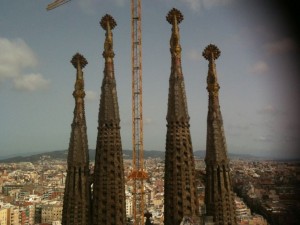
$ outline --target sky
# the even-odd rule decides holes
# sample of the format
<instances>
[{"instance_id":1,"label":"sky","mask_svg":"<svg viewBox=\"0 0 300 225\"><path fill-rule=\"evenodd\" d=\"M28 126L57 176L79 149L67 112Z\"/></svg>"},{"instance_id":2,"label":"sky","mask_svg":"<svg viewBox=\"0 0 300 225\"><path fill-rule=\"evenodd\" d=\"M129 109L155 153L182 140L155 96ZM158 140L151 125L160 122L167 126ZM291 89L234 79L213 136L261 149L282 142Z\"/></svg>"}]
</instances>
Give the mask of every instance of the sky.
<instances>
[{"instance_id":1,"label":"sky","mask_svg":"<svg viewBox=\"0 0 300 225\"><path fill-rule=\"evenodd\" d=\"M293 17L288 6L276 4L277 1L243 0L143 0L142 5L143 85L144 150L165 150L167 102L171 59L169 45L171 26L165 19L168 12L174 7L183 12L184 18L180 25L182 56L182 63L190 120L193 150L205 150L206 142L206 123L208 100L206 81L208 63L202 56L202 52L207 45L212 43L218 46L222 53L216 63L220 88L220 101L228 152L272 157L293 158L298 156L300 143L299 98L299 47L298 38L295 33L299 19ZM76 71L69 60L78 52L84 55L88 62L84 70L86 98L85 105L89 148L94 149L96 145L97 127L101 83L103 76L104 60L102 56L105 32L98 23L105 14L111 14L119 25L114 29L115 73L121 121L121 135L123 149L132 149L131 130L131 39L130 0L72 0L68 3L50 11L46 11L46 6L54 0L1 0L0 6L0 158L26 153L33 153L68 149L74 105L73 93Z\"/></svg>"}]
</instances>

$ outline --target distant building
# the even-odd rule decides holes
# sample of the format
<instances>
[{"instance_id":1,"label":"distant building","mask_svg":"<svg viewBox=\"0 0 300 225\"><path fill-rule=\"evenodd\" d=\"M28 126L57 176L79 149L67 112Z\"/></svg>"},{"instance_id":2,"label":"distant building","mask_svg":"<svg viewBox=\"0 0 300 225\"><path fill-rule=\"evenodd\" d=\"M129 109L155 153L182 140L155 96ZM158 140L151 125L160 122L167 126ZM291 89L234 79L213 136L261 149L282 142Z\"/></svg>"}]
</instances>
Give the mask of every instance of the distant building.
<instances>
[{"instance_id":1,"label":"distant building","mask_svg":"<svg viewBox=\"0 0 300 225\"><path fill-rule=\"evenodd\" d=\"M30 213L29 208L25 207L20 207L19 212L19 219L20 225L29 225L29 221Z\"/></svg>"},{"instance_id":2,"label":"distant building","mask_svg":"<svg viewBox=\"0 0 300 225\"><path fill-rule=\"evenodd\" d=\"M29 220L29 224L35 224L35 205L31 205L27 206L29 207L29 214L30 212Z\"/></svg>"},{"instance_id":3,"label":"distant building","mask_svg":"<svg viewBox=\"0 0 300 225\"><path fill-rule=\"evenodd\" d=\"M62 210L63 208L61 204L59 204L49 205L51 204L42 206L41 221L43 223L48 223L52 224L53 221L62 221Z\"/></svg>"},{"instance_id":4,"label":"distant building","mask_svg":"<svg viewBox=\"0 0 300 225\"><path fill-rule=\"evenodd\" d=\"M35 210L35 223L41 223L42 221L42 205L36 205Z\"/></svg>"},{"instance_id":5,"label":"distant building","mask_svg":"<svg viewBox=\"0 0 300 225\"><path fill-rule=\"evenodd\" d=\"M235 196L236 213L237 225L268 225L268 224L265 218L260 215L256 214L251 214L251 211L245 203L240 198L236 197Z\"/></svg>"},{"instance_id":6,"label":"distant building","mask_svg":"<svg viewBox=\"0 0 300 225\"><path fill-rule=\"evenodd\" d=\"M2 186L2 193L7 196L8 196L10 191L16 189L21 189L25 186L23 185L6 185Z\"/></svg>"},{"instance_id":7,"label":"distant building","mask_svg":"<svg viewBox=\"0 0 300 225\"><path fill-rule=\"evenodd\" d=\"M9 217L8 220L9 218L9 223L7 224L12 225L19 225L19 207L15 206L11 206L9 209L8 213Z\"/></svg>"},{"instance_id":8,"label":"distant building","mask_svg":"<svg viewBox=\"0 0 300 225\"><path fill-rule=\"evenodd\" d=\"M127 217L132 217L133 215L133 200L132 195L126 195L126 213Z\"/></svg>"},{"instance_id":9,"label":"distant building","mask_svg":"<svg viewBox=\"0 0 300 225\"><path fill-rule=\"evenodd\" d=\"M8 225L8 216L7 218L8 213L8 209L6 208L0 208L0 225Z\"/></svg>"}]
</instances>

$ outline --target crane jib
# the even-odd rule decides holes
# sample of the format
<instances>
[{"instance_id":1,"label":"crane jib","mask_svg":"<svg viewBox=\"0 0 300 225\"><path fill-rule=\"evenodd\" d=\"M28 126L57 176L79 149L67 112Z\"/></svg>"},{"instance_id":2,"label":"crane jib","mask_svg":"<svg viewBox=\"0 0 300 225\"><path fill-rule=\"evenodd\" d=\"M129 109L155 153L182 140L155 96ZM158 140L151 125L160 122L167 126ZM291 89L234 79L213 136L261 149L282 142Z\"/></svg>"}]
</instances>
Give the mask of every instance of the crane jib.
<instances>
[{"instance_id":1,"label":"crane jib","mask_svg":"<svg viewBox=\"0 0 300 225\"><path fill-rule=\"evenodd\" d=\"M49 10L51 10L64 4L72 0L55 0L55 1L49 4L46 9Z\"/></svg>"}]
</instances>

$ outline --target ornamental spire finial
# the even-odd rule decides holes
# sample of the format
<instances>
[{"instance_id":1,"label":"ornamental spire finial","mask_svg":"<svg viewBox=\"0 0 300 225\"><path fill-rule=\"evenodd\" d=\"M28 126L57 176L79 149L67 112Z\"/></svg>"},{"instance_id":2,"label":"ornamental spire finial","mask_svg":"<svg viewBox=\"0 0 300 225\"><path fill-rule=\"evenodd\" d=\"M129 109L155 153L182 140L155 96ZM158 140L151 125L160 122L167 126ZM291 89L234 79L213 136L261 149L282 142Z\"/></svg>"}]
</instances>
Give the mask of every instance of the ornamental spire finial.
<instances>
[{"instance_id":1,"label":"ornamental spire finial","mask_svg":"<svg viewBox=\"0 0 300 225\"><path fill-rule=\"evenodd\" d=\"M217 94L220 88L219 84L218 83L216 69L215 60L219 57L221 52L217 46L212 44L209 44L204 50L202 54L205 59L209 61L209 63L208 67L209 67L207 79L207 89L209 93L212 93Z\"/></svg>"},{"instance_id":2,"label":"ornamental spire finial","mask_svg":"<svg viewBox=\"0 0 300 225\"><path fill-rule=\"evenodd\" d=\"M166 20L171 24L173 25L174 24L174 20L178 23L176 24L182 23L180 22L184 19L183 15L178 9L174 8L173 9L169 11L168 15L166 16Z\"/></svg>"},{"instance_id":3,"label":"ornamental spire finial","mask_svg":"<svg viewBox=\"0 0 300 225\"><path fill-rule=\"evenodd\" d=\"M219 58L221 52L220 52L219 48L216 45L210 44L204 49L202 56L203 55L204 58L209 61L218 59L218 56Z\"/></svg>"},{"instance_id":4,"label":"ornamental spire finial","mask_svg":"<svg viewBox=\"0 0 300 225\"><path fill-rule=\"evenodd\" d=\"M173 9L169 11L168 16L167 14L166 19L171 25L172 23L172 35L170 41L170 50L172 54L172 56L180 57L181 52L180 39L179 29L178 25L183 19L183 15L178 9L174 8Z\"/></svg>"},{"instance_id":5,"label":"ornamental spire finial","mask_svg":"<svg viewBox=\"0 0 300 225\"><path fill-rule=\"evenodd\" d=\"M103 56L105 59L110 59L114 57L113 46L113 36L112 31L115 27L117 25L115 20L114 19L111 15L105 14L107 15L103 16L100 22L101 27L105 30L106 30L106 37L104 45L104 49Z\"/></svg>"},{"instance_id":6,"label":"ornamental spire finial","mask_svg":"<svg viewBox=\"0 0 300 225\"><path fill-rule=\"evenodd\" d=\"M84 57L84 56L79 53L76 53L73 57L71 61L72 65L76 68L78 68L79 65L81 67L79 68L83 68L87 65L87 61Z\"/></svg>"}]
</instances>

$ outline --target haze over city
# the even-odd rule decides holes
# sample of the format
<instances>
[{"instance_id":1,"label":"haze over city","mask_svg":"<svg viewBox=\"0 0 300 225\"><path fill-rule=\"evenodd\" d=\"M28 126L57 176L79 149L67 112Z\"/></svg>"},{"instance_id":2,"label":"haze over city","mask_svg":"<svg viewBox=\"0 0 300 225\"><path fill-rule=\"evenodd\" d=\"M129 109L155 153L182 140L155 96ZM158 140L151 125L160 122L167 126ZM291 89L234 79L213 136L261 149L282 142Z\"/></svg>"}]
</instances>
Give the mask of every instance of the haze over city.
<instances>
[{"instance_id":1,"label":"haze over city","mask_svg":"<svg viewBox=\"0 0 300 225\"><path fill-rule=\"evenodd\" d=\"M144 145L146 150L164 150L165 146L168 87L170 71L170 60L169 41L172 27L165 19L167 12L174 7L180 9L184 16L180 28L182 52L182 63L190 119L193 150L205 150L206 136L207 95L206 82L208 63L202 56L203 49L210 43L216 44L221 50L221 55L216 62L220 87L220 101L228 150L232 153L246 153L260 156L293 157L298 155L300 123L298 118L299 112L298 102L299 92L299 67L298 63L299 46L293 32L295 24L289 23L284 10L269 1L263 3L257 0L218 0L214 1L196 0L155 0L143 1L142 8L143 49ZM115 72L121 121L121 132L123 149L131 149L131 57L130 34L130 1L120 0L74 0L54 10L47 12L45 8L50 1L43 0L13 1L5 0L0 9L0 119L0 157L27 152L43 152L68 148L74 105L73 92L76 72L70 62L73 55L78 51L86 57L88 65L84 68L86 97L85 107L88 132L89 148L94 150L96 142L98 111L101 81L103 76L104 61L102 55L105 33L98 23L107 12L114 17L118 25L114 30Z\"/></svg>"}]
</instances>

